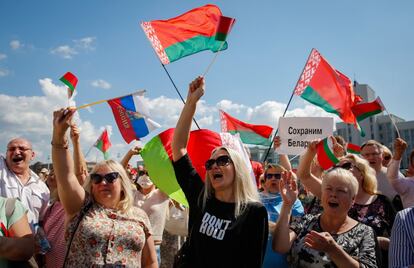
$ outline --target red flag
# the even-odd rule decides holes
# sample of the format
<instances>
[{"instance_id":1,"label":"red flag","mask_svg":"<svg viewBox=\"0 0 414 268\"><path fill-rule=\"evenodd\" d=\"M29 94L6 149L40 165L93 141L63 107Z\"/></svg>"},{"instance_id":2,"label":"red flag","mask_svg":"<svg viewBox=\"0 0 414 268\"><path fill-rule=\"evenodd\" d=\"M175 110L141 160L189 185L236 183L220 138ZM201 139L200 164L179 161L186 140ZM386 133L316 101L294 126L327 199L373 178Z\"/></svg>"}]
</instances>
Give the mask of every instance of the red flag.
<instances>
[{"instance_id":1,"label":"red flag","mask_svg":"<svg viewBox=\"0 0 414 268\"><path fill-rule=\"evenodd\" d=\"M352 110L358 121L361 121L368 117L372 116L376 114L380 113L385 110L385 108L380 98L378 97L373 101L371 102L358 104L352 107Z\"/></svg>"},{"instance_id":2,"label":"red flag","mask_svg":"<svg viewBox=\"0 0 414 268\"><path fill-rule=\"evenodd\" d=\"M107 129L105 129L102 133L101 135L95 143L94 146L98 149L104 154L104 158L107 159L109 158L109 153L108 151L112 144L111 144L108 133Z\"/></svg>"},{"instance_id":3,"label":"red flag","mask_svg":"<svg viewBox=\"0 0 414 268\"><path fill-rule=\"evenodd\" d=\"M225 41L227 37L227 36L230 32L232 27L235 22L235 19L230 17L222 16L221 15L220 19L216 32L215 39L219 41Z\"/></svg>"},{"instance_id":4,"label":"red flag","mask_svg":"<svg viewBox=\"0 0 414 268\"><path fill-rule=\"evenodd\" d=\"M70 72L68 72L60 78L60 82L61 80L67 87L68 85L68 98L70 98L73 94L75 89L78 82L78 78L72 73Z\"/></svg>"},{"instance_id":5,"label":"red flag","mask_svg":"<svg viewBox=\"0 0 414 268\"><path fill-rule=\"evenodd\" d=\"M239 120L233 117L221 110L220 109L221 127L221 132L230 132L231 134L240 133L240 138L244 144L249 144L264 145L269 146L271 141L269 140L271 133L272 135L273 128L269 126L265 125L255 125L246 123Z\"/></svg>"},{"instance_id":6,"label":"red flag","mask_svg":"<svg viewBox=\"0 0 414 268\"><path fill-rule=\"evenodd\" d=\"M306 64L303 72L295 88L295 94L320 107L330 113L336 114L346 123L353 124L358 128L357 120L351 108L358 103L362 99L354 93L351 80L340 72L334 69L322 56L316 49L313 49Z\"/></svg>"},{"instance_id":7,"label":"red flag","mask_svg":"<svg viewBox=\"0 0 414 268\"><path fill-rule=\"evenodd\" d=\"M330 168L339 162L339 161L336 157L333 152L333 144L332 137L327 137L319 142L317 148L317 158L320 166L325 170L329 169Z\"/></svg>"},{"instance_id":8,"label":"red flag","mask_svg":"<svg viewBox=\"0 0 414 268\"><path fill-rule=\"evenodd\" d=\"M360 146L356 145L357 144L348 143L347 146L347 152L350 153L357 154L361 154L361 150Z\"/></svg>"}]
</instances>

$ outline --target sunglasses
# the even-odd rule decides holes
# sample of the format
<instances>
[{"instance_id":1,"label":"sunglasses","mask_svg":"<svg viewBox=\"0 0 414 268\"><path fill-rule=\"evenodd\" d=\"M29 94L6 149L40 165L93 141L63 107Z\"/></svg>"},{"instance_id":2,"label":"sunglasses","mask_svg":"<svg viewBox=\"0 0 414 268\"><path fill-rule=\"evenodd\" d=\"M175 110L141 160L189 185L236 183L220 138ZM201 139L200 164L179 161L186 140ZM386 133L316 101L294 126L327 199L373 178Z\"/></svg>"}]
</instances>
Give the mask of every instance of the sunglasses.
<instances>
[{"instance_id":1,"label":"sunglasses","mask_svg":"<svg viewBox=\"0 0 414 268\"><path fill-rule=\"evenodd\" d=\"M211 170L213 165L216 163L218 167L219 166L226 166L233 162L232 161L230 157L226 155L221 155L223 156L220 156L216 159L210 159L206 161L205 166L206 170Z\"/></svg>"},{"instance_id":2,"label":"sunglasses","mask_svg":"<svg viewBox=\"0 0 414 268\"><path fill-rule=\"evenodd\" d=\"M359 168L357 166L350 162L346 162L346 163L341 164L343 165L337 165L333 167L336 168L341 168L346 170L350 170L354 168L358 169L359 171Z\"/></svg>"},{"instance_id":3,"label":"sunglasses","mask_svg":"<svg viewBox=\"0 0 414 268\"><path fill-rule=\"evenodd\" d=\"M138 174L140 176L144 175L148 175L148 171L139 171Z\"/></svg>"},{"instance_id":4,"label":"sunglasses","mask_svg":"<svg viewBox=\"0 0 414 268\"><path fill-rule=\"evenodd\" d=\"M274 178L278 180L281 179L281 174L279 173L271 174L273 173L267 173L266 175L266 179L270 179L274 177Z\"/></svg>"},{"instance_id":5,"label":"sunglasses","mask_svg":"<svg viewBox=\"0 0 414 268\"><path fill-rule=\"evenodd\" d=\"M102 175L95 173L90 174L90 177L92 181L94 184L98 184L102 182L104 180L108 183L112 184L119 176L119 173L117 172L112 172L104 175Z\"/></svg>"},{"instance_id":6,"label":"sunglasses","mask_svg":"<svg viewBox=\"0 0 414 268\"><path fill-rule=\"evenodd\" d=\"M386 160L390 160L391 158L392 157L388 155L383 157L385 161Z\"/></svg>"}]
</instances>

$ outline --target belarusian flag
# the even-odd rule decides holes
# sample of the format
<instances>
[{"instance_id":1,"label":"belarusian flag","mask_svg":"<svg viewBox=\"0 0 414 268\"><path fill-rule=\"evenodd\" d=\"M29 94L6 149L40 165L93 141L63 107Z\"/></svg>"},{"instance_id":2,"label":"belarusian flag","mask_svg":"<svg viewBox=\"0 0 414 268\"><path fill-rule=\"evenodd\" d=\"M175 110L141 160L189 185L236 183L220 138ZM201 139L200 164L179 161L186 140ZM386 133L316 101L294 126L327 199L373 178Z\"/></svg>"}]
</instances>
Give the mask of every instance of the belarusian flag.
<instances>
[{"instance_id":1,"label":"belarusian flag","mask_svg":"<svg viewBox=\"0 0 414 268\"><path fill-rule=\"evenodd\" d=\"M367 118L376 114L380 113L385 110L385 108L380 98L378 97L373 101L371 102L358 104L352 107L352 110L354 114L359 122Z\"/></svg>"},{"instance_id":2,"label":"belarusian flag","mask_svg":"<svg viewBox=\"0 0 414 268\"><path fill-rule=\"evenodd\" d=\"M271 141L269 139L272 133L273 129L272 127L265 125L254 125L243 122L233 117L221 110L220 109L221 129L222 132L228 132L232 134L239 133L241 139L243 143L248 144L252 144L269 146Z\"/></svg>"},{"instance_id":3,"label":"belarusian flag","mask_svg":"<svg viewBox=\"0 0 414 268\"><path fill-rule=\"evenodd\" d=\"M157 187L171 198L184 205L188 206L188 203L183 192L178 183L175 174L172 163L172 151L171 144L175 130L172 128L161 133L157 136L153 138L147 143L141 151L141 155L144 161L146 167L152 180ZM210 158L212 150L219 146L226 145L236 150L243 156L244 150L240 141L233 136L227 133L218 133L204 129L191 131L187 147L187 151L193 165L200 177L204 180L206 172L205 167L205 162ZM243 159L245 160L246 166L250 165L247 155ZM254 183L254 175L252 175L251 183Z\"/></svg>"},{"instance_id":4,"label":"belarusian flag","mask_svg":"<svg viewBox=\"0 0 414 268\"><path fill-rule=\"evenodd\" d=\"M219 8L214 5L209 4L204 6L191 10L177 17L165 20L157 20L146 22L142 22L141 26L150 41L162 64L166 65L183 57L205 50L209 50L216 52L227 48L227 43L223 44L215 38L218 25L222 14Z\"/></svg>"},{"instance_id":5,"label":"belarusian flag","mask_svg":"<svg viewBox=\"0 0 414 268\"><path fill-rule=\"evenodd\" d=\"M109 153L108 151L111 146L111 141L110 143L108 132L106 128L102 133L101 135L95 143L94 146L102 152L104 156L104 160L109 159Z\"/></svg>"},{"instance_id":6,"label":"belarusian flag","mask_svg":"<svg viewBox=\"0 0 414 268\"><path fill-rule=\"evenodd\" d=\"M227 37L227 36L230 32L232 27L235 22L235 19L230 17L222 16L221 15L219 22L216 32L215 37L216 40L221 41L225 41Z\"/></svg>"},{"instance_id":7,"label":"belarusian flag","mask_svg":"<svg viewBox=\"0 0 414 268\"><path fill-rule=\"evenodd\" d=\"M361 154L361 150L360 146L356 145L357 144L348 143L347 146L347 152L350 153L357 154Z\"/></svg>"},{"instance_id":8,"label":"belarusian flag","mask_svg":"<svg viewBox=\"0 0 414 268\"><path fill-rule=\"evenodd\" d=\"M68 72L60 78L60 81L64 83L68 88L68 98L72 98L71 97L73 94L75 89L78 82L78 78L73 74L70 72Z\"/></svg>"},{"instance_id":9,"label":"belarusian flag","mask_svg":"<svg viewBox=\"0 0 414 268\"><path fill-rule=\"evenodd\" d=\"M325 170L329 169L330 168L339 162L339 161L336 157L333 152L333 144L332 137L327 137L319 142L317 146L317 158L320 166Z\"/></svg>"},{"instance_id":10,"label":"belarusian flag","mask_svg":"<svg viewBox=\"0 0 414 268\"><path fill-rule=\"evenodd\" d=\"M311 53L295 89L294 93L300 96L304 99L320 107L330 113L336 114L346 123L353 124L358 128L357 120L351 108L358 103L362 99L354 93L351 80L343 74L333 68L321 55L316 49L312 49Z\"/></svg>"}]
</instances>

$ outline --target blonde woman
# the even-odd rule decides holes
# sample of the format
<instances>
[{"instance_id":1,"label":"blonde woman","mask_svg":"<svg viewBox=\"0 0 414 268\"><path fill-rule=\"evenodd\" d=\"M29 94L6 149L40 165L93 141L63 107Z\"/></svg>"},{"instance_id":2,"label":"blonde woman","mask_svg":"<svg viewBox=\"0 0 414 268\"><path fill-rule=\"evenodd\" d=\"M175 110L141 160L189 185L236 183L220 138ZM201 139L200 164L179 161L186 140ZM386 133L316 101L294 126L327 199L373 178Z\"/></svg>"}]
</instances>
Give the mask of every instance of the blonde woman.
<instances>
[{"instance_id":1,"label":"blonde woman","mask_svg":"<svg viewBox=\"0 0 414 268\"><path fill-rule=\"evenodd\" d=\"M131 184L124 168L118 163L112 160L103 161L97 164L86 179L84 189L79 183L74 171L73 161L69 153L66 132L75 109L68 108L59 110L54 112L54 124L52 140L52 156L59 196L65 212L66 222L66 235L69 247L65 263L66 267L118 266L131 267L157 267L157 262L153 239L150 230L150 225L147 215L140 209L133 206L133 199Z\"/></svg>"},{"instance_id":2,"label":"blonde woman","mask_svg":"<svg viewBox=\"0 0 414 268\"><path fill-rule=\"evenodd\" d=\"M172 149L175 173L179 183L185 194L190 206L189 237L187 248L188 259L186 264L190 267L261 267L265 251L268 232L268 223L266 210L260 202L257 190L241 157L236 151L225 147L219 147L214 150L205 165L206 169L206 178L204 184L191 163L186 150L192 119L195 112L197 103L204 93L204 81L203 77L198 77L190 85L186 103L182 111L175 130L172 145Z\"/></svg>"}]
</instances>

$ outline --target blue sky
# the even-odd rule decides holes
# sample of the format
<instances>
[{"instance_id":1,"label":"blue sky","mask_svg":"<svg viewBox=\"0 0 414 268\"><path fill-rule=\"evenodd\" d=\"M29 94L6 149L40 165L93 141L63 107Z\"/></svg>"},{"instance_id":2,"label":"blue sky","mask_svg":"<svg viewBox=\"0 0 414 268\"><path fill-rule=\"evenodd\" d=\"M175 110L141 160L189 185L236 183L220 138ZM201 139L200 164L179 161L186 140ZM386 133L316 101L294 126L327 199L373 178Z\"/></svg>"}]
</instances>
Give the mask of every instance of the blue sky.
<instances>
[{"instance_id":1,"label":"blue sky","mask_svg":"<svg viewBox=\"0 0 414 268\"><path fill-rule=\"evenodd\" d=\"M236 23L228 39L229 49L221 53L206 78L207 90L196 116L202 127L219 130L218 107L234 116L251 123L269 124L276 126L304 65L311 48L317 48L334 67L360 83L370 85L382 99L389 111L408 120L414 120L410 107L414 94L412 90L414 63L413 46L414 2L408 0L396 1L232 1L98 1L21 1L3 0L0 4L0 152L4 152L8 139L22 135L32 140L39 161L45 161L50 153L51 115L54 109L67 105L63 84L58 80L67 70L75 73L79 79L75 100L77 105L126 94L139 89L147 89L146 98L154 119L166 128L174 126L182 106L145 35L139 26L140 22L174 17L191 9L209 3L218 5L224 15L236 18ZM129 147L122 140L108 105L102 104L80 112L78 121L82 130L82 146L86 152L106 125L112 128L112 155L124 154ZM195 77L203 73L214 56L211 52L202 52L170 64L167 67L181 92L185 97L188 83ZM299 116L328 115L321 110L295 97L288 114ZM100 156L94 149L88 158L93 159Z\"/></svg>"}]
</instances>

